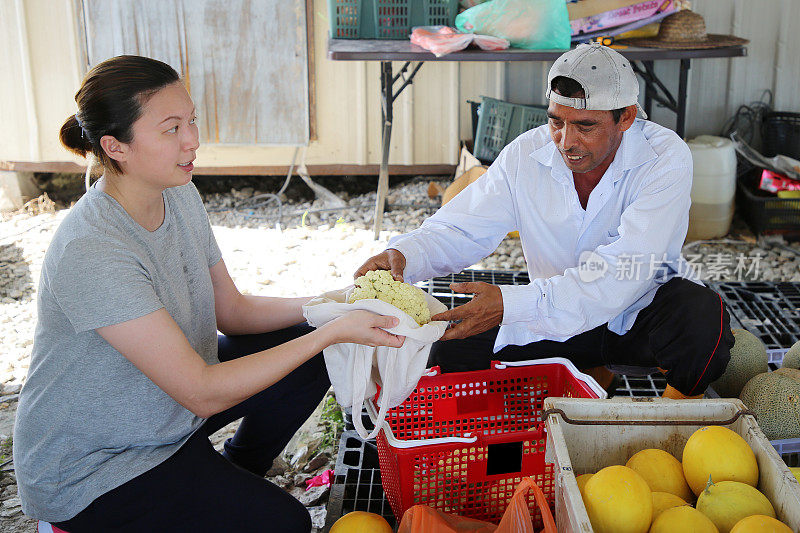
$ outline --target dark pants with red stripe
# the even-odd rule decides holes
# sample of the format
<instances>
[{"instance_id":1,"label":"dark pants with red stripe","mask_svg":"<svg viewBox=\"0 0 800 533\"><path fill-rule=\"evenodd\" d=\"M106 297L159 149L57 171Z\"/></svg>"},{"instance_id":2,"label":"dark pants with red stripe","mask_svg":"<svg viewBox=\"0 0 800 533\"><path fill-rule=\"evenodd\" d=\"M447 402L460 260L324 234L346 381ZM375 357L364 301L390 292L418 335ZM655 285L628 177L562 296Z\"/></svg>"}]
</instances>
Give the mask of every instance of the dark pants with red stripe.
<instances>
[{"instance_id":1,"label":"dark pants with red stripe","mask_svg":"<svg viewBox=\"0 0 800 533\"><path fill-rule=\"evenodd\" d=\"M298 500L263 477L274 459L317 406L331 385L321 352L277 383L237 405L213 416L170 458L145 473L102 495L71 519L54 525L70 533L109 531L122 532L241 532L264 531L287 533L309 533L312 525L308 511ZM265 334L219 337L219 359L224 361L250 354L287 342L311 331L312 327L301 325ZM226 442L223 455L215 451L207 437L229 423L244 417L234 437Z\"/></svg>"},{"instance_id":2,"label":"dark pants with red stripe","mask_svg":"<svg viewBox=\"0 0 800 533\"><path fill-rule=\"evenodd\" d=\"M463 339L434 343L428 364L441 366L443 372L467 371L488 368L491 360L516 361L553 357L564 357L571 360L580 369L602 366L619 369L654 371L658 368L666 370L666 382L687 396L702 394L710 383L719 377L727 366L734 341L730 328L730 318L719 295L708 288L681 278L673 278L658 289L651 304L639 312L632 329L622 336L611 332L605 324L561 342L553 341L539 341L522 346L510 345L493 354L493 347L499 328Z\"/></svg>"}]
</instances>

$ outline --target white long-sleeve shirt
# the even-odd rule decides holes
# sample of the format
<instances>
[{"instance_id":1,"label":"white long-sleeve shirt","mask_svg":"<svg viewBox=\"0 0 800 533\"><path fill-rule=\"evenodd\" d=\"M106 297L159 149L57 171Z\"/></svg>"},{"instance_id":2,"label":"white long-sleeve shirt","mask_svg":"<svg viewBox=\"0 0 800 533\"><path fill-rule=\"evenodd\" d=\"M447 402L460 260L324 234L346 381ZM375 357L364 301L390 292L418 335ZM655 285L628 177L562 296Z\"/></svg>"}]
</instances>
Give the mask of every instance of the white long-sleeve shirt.
<instances>
[{"instance_id":1,"label":"white long-sleeve shirt","mask_svg":"<svg viewBox=\"0 0 800 533\"><path fill-rule=\"evenodd\" d=\"M625 134L613 161L589 197L586 209L581 206L573 180L545 125L524 133L506 147L485 174L427 219L418 229L390 240L389 247L399 250L406 257L405 280L410 283L460 271L492 253L509 231L518 230L531 281L529 285L511 286L501 285L504 312L495 352L509 344L522 345L541 340L562 341L603 324L615 333L623 334L631 328L639 311L651 303L658 287L676 275L692 279L694 274L679 254L687 232L692 178L692 160L689 148L673 131L651 122L637 119Z\"/></svg>"}]
</instances>

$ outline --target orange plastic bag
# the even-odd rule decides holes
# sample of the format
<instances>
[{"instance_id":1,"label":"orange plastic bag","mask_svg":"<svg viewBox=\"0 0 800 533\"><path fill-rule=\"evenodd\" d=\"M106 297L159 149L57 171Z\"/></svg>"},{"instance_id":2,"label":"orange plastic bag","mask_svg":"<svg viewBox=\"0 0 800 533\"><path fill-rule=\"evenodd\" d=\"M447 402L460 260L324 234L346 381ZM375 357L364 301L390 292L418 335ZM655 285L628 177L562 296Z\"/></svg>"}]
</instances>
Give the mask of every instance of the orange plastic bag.
<instances>
[{"instance_id":1,"label":"orange plastic bag","mask_svg":"<svg viewBox=\"0 0 800 533\"><path fill-rule=\"evenodd\" d=\"M397 533L495 533L498 526L490 523L450 514L432 508L425 505L415 505L407 510L404 514Z\"/></svg>"},{"instance_id":2,"label":"orange plastic bag","mask_svg":"<svg viewBox=\"0 0 800 533\"><path fill-rule=\"evenodd\" d=\"M527 494L529 490L533 491L535 501L541 513L544 527L541 533L557 533L556 525L546 498L540 487L530 477L526 477L518 485L495 533L534 533L527 502Z\"/></svg>"},{"instance_id":3,"label":"orange plastic bag","mask_svg":"<svg viewBox=\"0 0 800 533\"><path fill-rule=\"evenodd\" d=\"M545 495L532 478L526 477L519 483L499 525L442 512L424 505L417 505L408 509L402 519L398 533L535 533L532 523L527 503L527 494L529 490L534 490L534 497L542 515L544 528L540 533L557 533L556 526Z\"/></svg>"}]
</instances>

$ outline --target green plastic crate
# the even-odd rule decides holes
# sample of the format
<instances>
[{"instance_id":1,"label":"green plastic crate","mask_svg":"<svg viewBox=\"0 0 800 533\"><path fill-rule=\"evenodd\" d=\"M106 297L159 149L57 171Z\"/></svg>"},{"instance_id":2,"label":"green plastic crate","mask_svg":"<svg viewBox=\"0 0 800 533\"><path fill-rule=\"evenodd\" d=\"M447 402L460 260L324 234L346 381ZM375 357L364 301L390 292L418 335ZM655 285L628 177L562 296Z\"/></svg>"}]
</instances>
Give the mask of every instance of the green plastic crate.
<instances>
[{"instance_id":1,"label":"green plastic crate","mask_svg":"<svg viewBox=\"0 0 800 533\"><path fill-rule=\"evenodd\" d=\"M505 146L515 138L524 132L547 123L547 108L543 106L532 106L515 104L484 96L481 103L474 149L474 155L482 161L489 162L494 161Z\"/></svg>"},{"instance_id":2,"label":"green plastic crate","mask_svg":"<svg viewBox=\"0 0 800 533\"><path fill-rule=\"evenodd\" d=\"M439 25L453 26L458 6L458 0L328 0L328 8L330 24L330 37L339 39L408 39L412 28L416 26Z\"/></svg>"}]
</instances>

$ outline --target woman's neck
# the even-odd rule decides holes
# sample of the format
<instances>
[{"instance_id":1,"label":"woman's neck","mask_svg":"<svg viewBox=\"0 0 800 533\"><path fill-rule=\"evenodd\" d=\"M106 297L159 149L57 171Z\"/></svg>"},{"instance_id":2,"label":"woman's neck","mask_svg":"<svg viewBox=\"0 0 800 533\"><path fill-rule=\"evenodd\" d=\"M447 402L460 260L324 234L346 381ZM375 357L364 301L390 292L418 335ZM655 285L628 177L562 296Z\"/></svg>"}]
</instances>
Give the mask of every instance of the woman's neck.
<instances>
[{"instance_id":1,"label":"woman's neck","mask_svg":"<svg viewBox=\"0 0 800 533\"><path fill-rule=\"evenodd\" d=\"M164 223L165 209L162 193L163 189L151 187L135 179L129 179L125 176L106 173L97 181L96 187L116 200L131 217L136 222L149 232L155 231Z\"/></svg>"}]
</instances>

